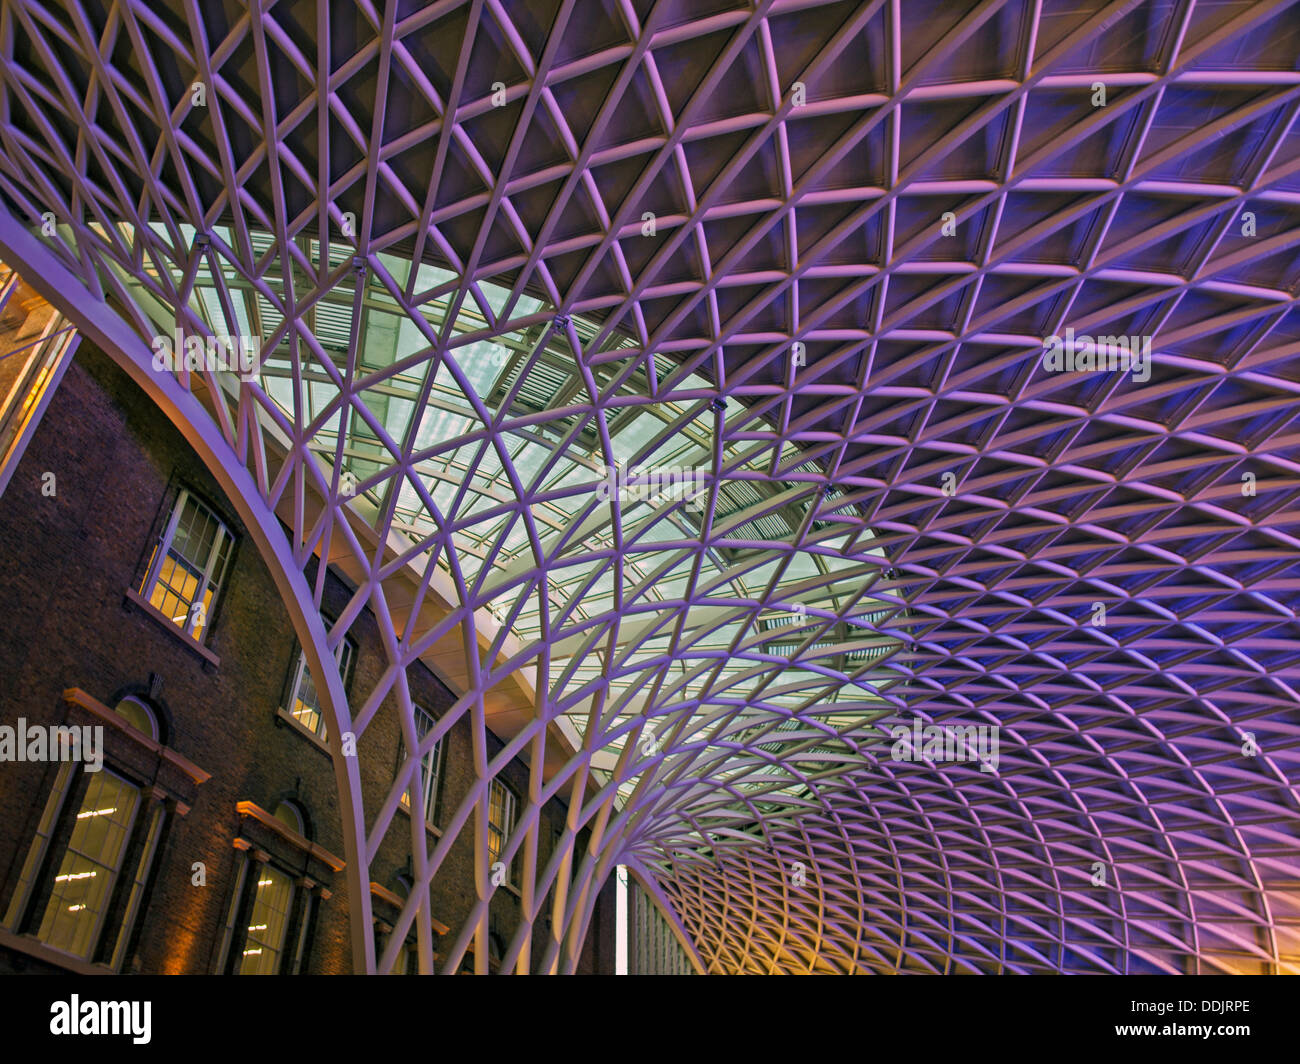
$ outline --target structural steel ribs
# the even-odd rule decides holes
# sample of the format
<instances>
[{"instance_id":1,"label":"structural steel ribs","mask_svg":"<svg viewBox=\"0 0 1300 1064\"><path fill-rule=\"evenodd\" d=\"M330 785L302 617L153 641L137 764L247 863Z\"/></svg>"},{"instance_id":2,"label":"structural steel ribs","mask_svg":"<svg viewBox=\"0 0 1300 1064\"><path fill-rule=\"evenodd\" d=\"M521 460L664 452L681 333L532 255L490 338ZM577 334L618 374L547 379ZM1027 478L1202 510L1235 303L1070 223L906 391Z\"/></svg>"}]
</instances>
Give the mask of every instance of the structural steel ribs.
<instances>
[{"instance_id":1,"label":"structural steel ribs","mask_svg":"<svg viewBox=\"0 0 1300 1064\"><path fill-rule=\"evenodd\" d=\"M408 929L419 929L421 971L434 967L429 911L419 899L462 831L474 838L476 908L442 953L453 972L472 945L479 971L488 965L489 782L510 756L530 761L530 786L502 861L519 860L523 913L501 963L518 970L572 971L599 887L625 863L673 910L707 971L1297 971L1297 466L1300 11L1293 3L805 2L703 5L613 0L227 5L3 1L0 8L0 254L137 378L215 468L276 573L323 698L331 743L396 713L409 755L380 808L365 808L354 769L335 746L358 970L386 970ZM474 729L476 782L435 845L411 823L416 887L384 955L373 952L366 870L431 745L460 719ZM153 371L148 343L172 332L257 336L267 357L255 376ZM998 767L896 760L891 726L997 726ZM1044 341L1067 333L1151 339L1150 374L1045 369ZM379 620L390 665L377 689L344 693L332 652L363 608ZM404 669L423 657L451 683L456 705L420 743ZM349 609L329 627L307 568L323 556L357 588ZM569 824L554 859L538 860L539 808L554 795L569 801ZM693 494L617 490L628 466L633 487L667 471L690 476ZM489 761L487 730L507 741Z\"/></svg>"}]
</instances>

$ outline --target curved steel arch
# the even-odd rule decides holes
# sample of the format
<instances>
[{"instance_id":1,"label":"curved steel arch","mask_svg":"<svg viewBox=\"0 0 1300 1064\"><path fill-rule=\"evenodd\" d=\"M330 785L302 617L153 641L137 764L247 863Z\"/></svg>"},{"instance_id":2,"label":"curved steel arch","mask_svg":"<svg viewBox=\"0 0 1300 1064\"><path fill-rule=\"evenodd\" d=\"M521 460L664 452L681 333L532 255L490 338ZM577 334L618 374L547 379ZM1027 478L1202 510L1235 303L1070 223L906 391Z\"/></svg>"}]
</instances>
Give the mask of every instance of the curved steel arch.
<instances>
[{"instance_id":1,"label":"curved steel arch","mask_svg":"<svg viewBox=\"0 0 1300 1064\"><path fill-rule=\"evenodd\" d=\"M599 886L620 861L658 878L711 970L1295 970L1287 893L1296 815L1295 419L1297 163L1294 5L1111 4L1059 12L1050 4L755 3L691 19L668 3L439 3L411 9L358 3L350 20L293 1L237 15L188 3L172 14L129 0L102 9L11 0L0 7L0 188L12 213L1 246L47 279L53 255L135 330L130 367L154 331L256 334L268 356L253 379L184 374L145 386L186 423L257 522L284 518L291 538L276 548L318 668L363 608L379 619L389 667L378 687L334 708L337 735L395 713L409 754L381 809L349 820L349 871L363 876L429 746L461 719L475 735L475 784L434 849L412 828L416 884L393 939L418 927L422 970L433 968L428 911L418 901L460 831L474 833L477 904L445 964L486 966L492 857L521 860L524 915L502 963L526 971L543 907L552 915L541 968L572 971ZM914 715L932 724L1000 727L1004 753L997 771L895 761L884 736ZM1154 337L1150 378L1046 371L1044 341L1066 332ZM532 765L518 832L494 855L486 810L491 779L517 753ZM403 670L418 657L437 667L460 697L421 746ZM349 574L357 595L329 634L307 607L303 570L314 553ZM702 504L603 489L620 464L689 472ZM558 794L571 804L559 853L538 868L539 809ZM58 228L38 256L12 228L48 215ZM365 970L391 965L353 927ZM507 742L490 760L488 730Z\"/></svg>"}]
</instances>

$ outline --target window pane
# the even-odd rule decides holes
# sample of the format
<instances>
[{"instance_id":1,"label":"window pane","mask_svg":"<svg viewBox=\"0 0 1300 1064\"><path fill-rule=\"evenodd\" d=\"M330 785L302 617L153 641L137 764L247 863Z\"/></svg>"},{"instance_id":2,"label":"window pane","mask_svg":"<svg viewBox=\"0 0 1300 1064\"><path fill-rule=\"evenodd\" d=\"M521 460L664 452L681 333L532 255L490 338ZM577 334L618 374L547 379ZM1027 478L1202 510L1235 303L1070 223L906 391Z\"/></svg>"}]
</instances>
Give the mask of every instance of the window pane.
<instances>
[{"instance_id":1,"label":"window pane","mask_svg":"<svg viewBox=\"0 0 1300 1064\"><path fill-rule=\"evenodd\" d=\"M89 959L95 933L110 898L112 887L120 868L139 794L137 789L107 770L100 770L91 778L66 851L59 867L38 934L43 943Z\"/></svg>"},{"instance_id":2,"label":"window pane","mask_svg":"<svg viewBox=\"0 0 1300 1064\"><path fill-rule=\"evenodd\" d=\"M289 711L293 717L311 731L323 737L325 736L323 717L320 711L319 701L304 654L300 653L298 668L298 677L292 697Z\"/></svg>"},{"instance_id":3,"label":"window pane","mask_svg":"<svg viewBox=\"0 0 1300 1064\"><path fill-rule=\"evenodd\" d=\"M418 805L426 821L437 826L437 811L438 783L441 770L441 756L444 742L440 739L422 759L421 766L423 791ZM434 717L422 708L414 706L417 738L422 741L434 727L436 722ZM403 796L403 805L410 806L410 792ZM403 759L406 752L403 748Z\"/></svg>"},{"instance_id":4,"label":"window pane","mask_svg":"<svg viewBox=\"0 0 1300 1064\"><path fill-rule=\"evenodd\" d=\"M287 926L292 887L289 877L263 864L256 887L256 893L239 972L244 975L275 974L278 970Z\"/></svg>"},{"instance_id":5,"label":"window pane","mask_svg":"<svg viewBox=\"0 0 1300 1064\"><path fill-rule=\"evenodd\" d=\"M221 532L221 525L210 512L191 496L186 499L185 508L178 526L173 548L180 555L196 563L205 563L210 556Z\"/></svg>"},{"instance_id":6,"label":"window pane","mask_svg":"<svg viewBox=\"0 0 1300 1064\"><path fill-rule=\"evenodd\" d=\"M499 861L509 839L514 817L514 794L503 784L495 780L490 784L489 803L489 852L490 864ZM512 869L507 868L507 881L512 880Z\"/></svg>"},{"instance_id":7,"label":"window pane","mask_svg":"<svg viewBox=\"0 0 1300 1064\"><path fill-rule=\"evenodd\" d=\"M311 675L304 652L300 648L296 671L296 677L289 701L288 712L302 725L323 739L328 737L320 700ZM346 686L350 676L354 653L354 649L350 641L345 638L337 652L341 675Z\"/></svg>"},{"instance_id":8,"label":"window pane","mask_svg":"<svg viewBox=\"0 0 1300 1064\"><path fill-rule=\"evenodd\" d=\"M443 742L440 738L424 760L424 781L425 791L423 807L426 820L430 823L437 824L437 800Z\"/></svg>"},{"instance_id":9,"label":"window pane","mask_svg":"<svg viewBox=\"0 0 1300 1064\"><path fill-rule=\"evenodd\" d=\"M201 639L208 624L228 555L231 538L225 527L215 515L187 492L183 492L177 503L180 509L179 516L173 509L174 530L170 521L152 560L141 591L152 605L197 639Z\"/></svg>"}]
</instances>

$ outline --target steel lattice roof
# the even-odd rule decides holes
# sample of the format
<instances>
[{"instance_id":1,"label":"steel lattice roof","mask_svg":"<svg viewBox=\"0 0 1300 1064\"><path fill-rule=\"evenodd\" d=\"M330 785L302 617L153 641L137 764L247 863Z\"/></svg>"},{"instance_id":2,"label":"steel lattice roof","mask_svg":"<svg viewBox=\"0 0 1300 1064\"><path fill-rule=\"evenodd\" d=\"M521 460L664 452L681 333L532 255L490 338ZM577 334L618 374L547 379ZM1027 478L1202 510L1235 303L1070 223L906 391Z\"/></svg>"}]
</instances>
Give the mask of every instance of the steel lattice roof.
<instances>
[{"instance_id":1,"label":"steel lattice roof","mask_svg":"<svg viewBox=\"0 0 1300 1064\"><path fill-rule=\"evenodd\" d=\"M318 671L362 607L383 625L391 667L377 690L326 693L333 736L394 712L417 747L405 666L423 657L460 697L423 746L463 719L531 757L535 779L510 848L524 861L523 920L504 963L526 968L534 922L550 969L571 969L597 887L623 862L646 878L714 971L1300 971L1297 898L1297 465L1300 8L1287 2L665 2L589 0L316 5L85 3L0 5L0 253L34 283L78 278L88 292L61 301L187 427L299 591L300 633L315 633ZM260 336L268 356L257 376L149 375L147 342L172 330ZM417 880L431 880L458 831L476 833L478 908L447 951L449 970L487 933L486 787L501 759L475 766L478 783L437 847L416 854ZM888 729L912 723L1000 726L998 767L893 760ZM1046 370L1044 344L1067 333L1151 338L1150 374ZM349 870L357 886L419 764L410 756L381 809L367 809L340 770ZM614 463L698 474L701 499L600 496ZM304 571L316 551L357 585L353 605L326 638ZM537 806L555 794L574 799L559 859L536 862ZM359 956L369 940L366 891L352 890ZM413 899L398 932L429 919Z\"/></svg>"}]
</instances>

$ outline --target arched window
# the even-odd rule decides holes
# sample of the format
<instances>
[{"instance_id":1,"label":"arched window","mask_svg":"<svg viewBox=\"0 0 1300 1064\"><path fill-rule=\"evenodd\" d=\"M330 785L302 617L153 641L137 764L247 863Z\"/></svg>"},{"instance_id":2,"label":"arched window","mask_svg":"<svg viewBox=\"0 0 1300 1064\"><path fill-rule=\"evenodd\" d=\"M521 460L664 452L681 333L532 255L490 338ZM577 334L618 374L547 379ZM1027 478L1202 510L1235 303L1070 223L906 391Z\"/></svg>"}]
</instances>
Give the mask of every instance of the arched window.
<instances>
[{"instance_id":1,"label":"arched window","mask_svg":"<svg viewBox=\"0 0 1300 1064\"><path fill-rule=\"evenodd\" d=\"M284 800L277 805L273 814L275 818L288 826L300 835L307 836L305 819L300 808L293 802Z\"/></svg>"},{"instance_id":2,"label":"arched window","mask_svg":"<svg viewBox=\"0 0 1300 1064\"><path fill-rule=\"evenodd\" d=\"M157 718L154 712L140 699L133 696L127 696L118 701L114 708L114 712L121 716L134 728L155 741L159 741L159 731Z\"/></svg>"},{"instance_id":3,"label":"arched window","mask_svg":"<svg viewBox=\"0 0 1300 1064\"><path fill-rule=\"evenodd\" d=\"M117 754L101 747L101 764L77 767L71 759L62 761L2 924L7 930L35 939L46 946L118 972L135 948L132 938L147 881L158 857L157 843L168 814L164 803L173 793L167 785L142 786L142 778L124 765L120 772L113 762L132 746L139 748L166 742L166 718L142 695L114 695L113 711L126 726L111 744ZM65 692L65 701L85 708L84 691ZM97 716L105 709L92 699Z\"/></svg>"},{"instance_id":4,"label":"arched window","mask_svg":"<svg viewBox=\"0 0 1300 1064\"><path fill-rule=\"evenodd\" d=\"M316 905L320 895L329 896L314 885L315 876L304 878L303 858L315 855L336 872L343 867L342 862L310 843L312 828L310 811L293 797L277 800L268 811L252 803L238 803L241 814L249 817L250 838L260 837L266 850L258 855L251 847L242 851L223 941L215 964L218 971L237 974L296 974L303 972L314 928Z\"/></svg>"}]
</instances>

